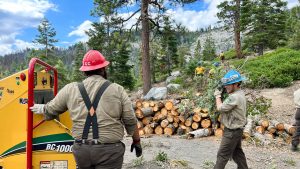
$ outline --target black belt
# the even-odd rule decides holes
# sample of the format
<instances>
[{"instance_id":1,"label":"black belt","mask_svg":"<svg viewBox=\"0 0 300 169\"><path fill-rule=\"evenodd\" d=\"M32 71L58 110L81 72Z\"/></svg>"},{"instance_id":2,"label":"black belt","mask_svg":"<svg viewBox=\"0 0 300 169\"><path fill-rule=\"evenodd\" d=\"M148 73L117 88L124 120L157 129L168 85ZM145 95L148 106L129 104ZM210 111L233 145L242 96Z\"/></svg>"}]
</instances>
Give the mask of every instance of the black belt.
<instances>
[{"instance_id":1,"label":"black belt","mask_svg":"<svg viewBox=\"0 0 300 169\"><path fill-rule=\"evenodd\" d=\"M243 128L239 128L233 129L225 128L225 130L232 131L243 130Z\"/></svg>"},{"instance_id":2,"label":"black belt","mask_svg":"<svg viewBox=\"0 0 300 169\"><path fill-rule=\"evenodd\" d=\"M102 143L97 140L82 140L76 139L74 142L74 143L79 144L94 145L104 145L113 144L117 144L115 143Z\"/></svg>"}]
</instances>

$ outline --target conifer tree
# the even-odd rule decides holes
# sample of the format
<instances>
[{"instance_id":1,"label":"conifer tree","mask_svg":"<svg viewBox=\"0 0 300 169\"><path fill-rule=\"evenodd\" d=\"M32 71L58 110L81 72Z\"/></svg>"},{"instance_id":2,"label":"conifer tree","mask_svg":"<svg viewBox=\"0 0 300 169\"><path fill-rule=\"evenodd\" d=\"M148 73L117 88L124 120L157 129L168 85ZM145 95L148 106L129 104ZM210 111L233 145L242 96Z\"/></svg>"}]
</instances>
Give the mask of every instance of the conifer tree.
<instances>
[{"instance_id":1,"label":"conifer tree","mask_svg":"<svg viewBox=\"0 0 300 169\"><path fill-rule=\"evenodd\" d=\"M32 42L46 46L45 47L45 56L47 59L48 55L48 51L52 48L54 47L54 43L59 42L57 41L59 40L55 39L56 33L55 29L53 28L51 23L47 20L49 19L43 18L38 28L39 35L37 35L35 40Z\"/></svg>"},{"instance_id":2,"label":"conifer tree","mask_svg":"<svg viewBox=\"0 0 300 169\"><path fill-rule=\"evenodd\" d=\"M75 44L75 59L72 64L73 65L72 70L73 68L72 75L72 81L76 81L79 82L83 80L85 78L82 72L79 70L82 64L82 60L84 56L84 55L86 52L84 45L82 42Z\"/></svg>"},{"instance_id":3,"label":"conifer tree","mask_svg":"<svg viewBox=\"0 0 300 169\"><path fill-rule=\"evenodd\" d=\"M203 60L207 60L209 61L213 60L216 56L216 49L215 44L213 40L210 35L206 38L205 44L204 42L203 56Z\"/></svg>"},{"instance_id":4,"label":"conifer tree","mask_svg":"<svg viewBox=\"0 0 300 169\"><path fill-rule=\"evenodd\" d=\"M197 40L197 42L194 52L194 58L199 61L200 59L201 61L201 45L200 40Z\"/></svg>"},{"instance_id":5,"label":"conifer tree","mask_svg":"<svg viewBox=\"0 0 300 169\"><path fill-rule=\"evenodd\" d=\"M255 51L257 51L259 55L262 55L265 49L268 48L275 49L280 43L280 41L285 40L285 32L286 20L286 14L287 2L282 0L243 0L241 7L242 12L241 19L241 28L245 33L246 36L245 41L245 46L250 48Z\"/></svg>"}]
</instances>

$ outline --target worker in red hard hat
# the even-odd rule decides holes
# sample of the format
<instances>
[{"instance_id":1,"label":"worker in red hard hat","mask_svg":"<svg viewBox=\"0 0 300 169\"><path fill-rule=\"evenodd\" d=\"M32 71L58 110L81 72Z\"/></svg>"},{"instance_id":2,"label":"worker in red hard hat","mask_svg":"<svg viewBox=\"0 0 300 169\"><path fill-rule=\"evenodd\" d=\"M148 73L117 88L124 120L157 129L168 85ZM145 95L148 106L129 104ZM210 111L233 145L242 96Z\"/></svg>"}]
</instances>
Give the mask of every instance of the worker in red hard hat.
<instances>
[{"instance_id":1,"label":"worker in red hard hat","mask_svg":"<svg viewBox=\"0 0 300 169\"><path fill-rule=\"evenodd\" d=\"M142 155L142 149L139 134L137 128L137 120L134 113L130 99L122 86L108 81L105 68L110 64L99 51L93 50L89 50L85 55L82 61L82 65L80 69L88 77L80 83L75 82L68 84L60 90L56 97L47 104L35 104L30 109L36 114L43 114L46 120L51 120L68 109L73 122L72 134L74 138L73 153L79 169L94 169L98 168L113 169L122 169L125 146L121 141L124 136L124 126L128 135L132 135L133 142L131 146L131 152L135 149L137 158Z\"/></svg>"}]
</instances>

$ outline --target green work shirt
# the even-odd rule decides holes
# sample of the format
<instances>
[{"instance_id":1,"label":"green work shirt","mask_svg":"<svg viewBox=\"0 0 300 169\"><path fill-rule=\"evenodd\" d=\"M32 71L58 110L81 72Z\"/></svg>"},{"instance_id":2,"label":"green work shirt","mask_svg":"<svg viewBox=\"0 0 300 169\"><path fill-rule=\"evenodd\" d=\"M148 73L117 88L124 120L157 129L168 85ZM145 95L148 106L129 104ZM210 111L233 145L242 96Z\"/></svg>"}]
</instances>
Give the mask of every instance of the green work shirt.
<instances>
[{"instance_id":1,"label":"green work shirt","mask_svg":"<svg viewBox=\"0 0 300 169\"><path fill-rule=\"evenodd\" d=\"M124 126L128 135L133 135L136 126L137 120L134 113L131 102L126 92L123 87L113 82L105 91L102 96L97 107L96 111L99 133L99 141L102 143L114 143L119 141L123 139L124 135ZM75 139L81 139L85 122L88 112L87 108L81 95L78 86L76 82L68 84L59 91L55 98L45 105L45 114L46 120L51 120L52 115L57 115L69 110L71 118L73 122L72 130L72 134ZM101 85L106 81L102 76L97 75L93 75L85 79L83 83L90 98L92 103ZM88 139L92 139L92 126L89 132Z\"/></svg>"},{"instance_id":2,"label":"green work shirt","mask_svg":"<svg viewBox=\"0 0 300 169\"><path fill-rule=\"evenodd\" d=\"M218 110L221 114L221 123L227 128L232 129L243 128L245 125L247 121L246 118L246 98L244 93L241 89L229 94L229 95L222 104L219 108Z\"/></svg>"}]
</instances>

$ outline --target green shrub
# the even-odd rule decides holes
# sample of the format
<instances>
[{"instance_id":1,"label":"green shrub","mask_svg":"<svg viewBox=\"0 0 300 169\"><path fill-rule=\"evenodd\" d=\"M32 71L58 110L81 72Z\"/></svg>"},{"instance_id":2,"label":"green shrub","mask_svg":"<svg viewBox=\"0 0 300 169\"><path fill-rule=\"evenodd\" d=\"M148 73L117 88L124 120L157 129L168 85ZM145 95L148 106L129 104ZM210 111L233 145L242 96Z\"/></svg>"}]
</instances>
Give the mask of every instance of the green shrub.
<instances>
[{"instance_id":1,"label":"green shrub","mask_svg":"<svg viewBox=\"0 0 300 169\"><path fill-rule=\"evenodd\" d=\"M292 82L296 80L300 80L300 51L292 50L293 49L280 48L273 52L251 59L247 60L243 67L241 69L242 72L248 75L248 81L246 84L247 87L254 88L265 88L280 87L284 87L289 86ZM240 67L245 61L245 59L231 62L236 66L234 67Z\"/></svg>"},{"instance_id":2,"label":"green shrub","mask_svg":"<svg viewBox=\"0 0 300 169\"><path fill-rule=\"evenodd\" d=\"M167 154L165 152L161 151L156 155L155 160L161 162L167 162L169 160Z\"/></svg>"}]
</instances>

